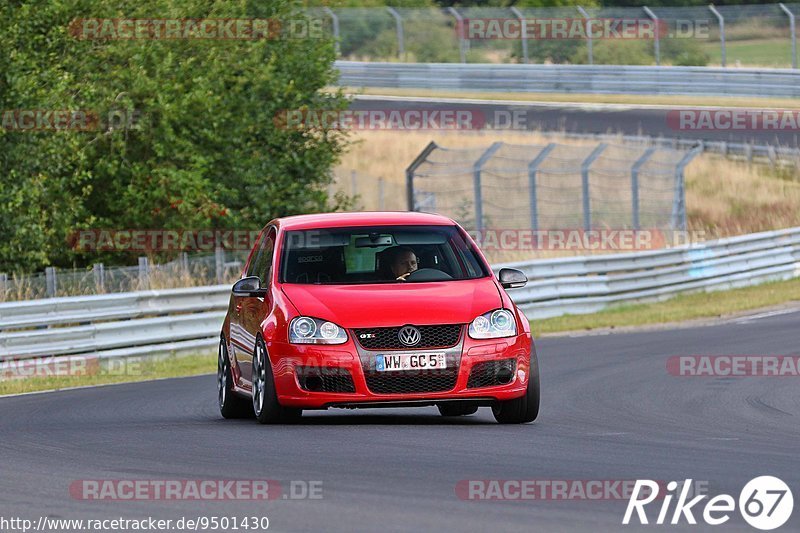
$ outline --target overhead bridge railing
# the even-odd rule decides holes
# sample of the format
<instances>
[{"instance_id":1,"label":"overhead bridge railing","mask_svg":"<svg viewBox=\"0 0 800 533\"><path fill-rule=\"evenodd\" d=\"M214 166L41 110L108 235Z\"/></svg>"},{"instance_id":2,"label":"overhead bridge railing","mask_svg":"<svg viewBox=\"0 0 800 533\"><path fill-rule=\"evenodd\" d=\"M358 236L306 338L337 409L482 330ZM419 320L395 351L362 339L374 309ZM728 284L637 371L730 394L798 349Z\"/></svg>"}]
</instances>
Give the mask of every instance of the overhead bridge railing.
<instances>
[{"instance_id":1,"label":"overhead bridge railing","mask_svg":"<svg viewBox=\"0 0 800 533\"><path fill-rule=\"evenodd\" d=\"M532 320L561 315L595 312L619 303L658 300L686 291L708 291L751 285L767 281L791 279L800 276L800 227L717 240L675 248L641 252L527 261L495 265L495 270L505 267L517 268L526 273L530 281L524 288L509 291L512 297ZM56 298L0 304L0 360L74 356L107 357L146 356L169 353L206 351L215 347L229 299L230 285L79 297Z\"/></svg>"}]
</instances>

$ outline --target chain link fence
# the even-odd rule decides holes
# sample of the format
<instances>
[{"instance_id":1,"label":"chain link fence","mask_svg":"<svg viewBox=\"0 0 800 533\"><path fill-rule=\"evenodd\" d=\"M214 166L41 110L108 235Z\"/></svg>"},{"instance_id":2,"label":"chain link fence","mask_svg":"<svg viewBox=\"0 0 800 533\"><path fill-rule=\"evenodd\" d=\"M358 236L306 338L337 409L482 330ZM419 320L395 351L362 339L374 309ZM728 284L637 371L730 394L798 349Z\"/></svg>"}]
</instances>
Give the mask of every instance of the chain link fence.
<instances>
[{"instance_id":1,"label":"chain link fence","mask_svg":"<svg viewBox=\"0 0 800 533\"><path fill-rule=\"evenodd\" d=\"M586 146L557 144L519 145L497 142L487 147L462 149L444 148L431 141L407 170L408 205L414 210L444 214L458 221L469 230L480 232L488 228L508 230L540 230L573 228L587 231L597 229L633 229L686 230L684 169L700 150L683 151L653 146L630 146L601 143Z\"/></svg>"},{"instance_id":2,"label":"chain link fence","mask_svg":"<svg viewBox=\"0 0 800 533\"><path fill-rule=\"evenodd\" d=\"M307 11L308 16L321 20L325 30L335 38L340 57L351 60L421 62L525 63L655 65L697 65L797 67L796 27L795 19L800 13L800 3L748 5L679 7L581 7L525 8L463 7L432 9L381 7L369 8L312 8ZM593 25L605 21L631 21L639 25L651 24L658 30L636 38L610 38ZM570 33L566 38L541 37L532 29L543 21L567 21ZM574 31L574 24L587 26L579 32ZM500 27L500 32L484 31Z\"/></svg>"},{"instance_id":3,"label":"chain link fence","mask_svg":"<svg viewBox=\"0 0 800 533\"><path fill-rule=\"evenodd\" d=\"M87 269L58 269L49 266L43 273L11 275L0 272L0 301L10 301L57 297L126 292L153 289L162 289L232 283L239 277L249 251L217 249L215 253L190 255L182 252L177 260L158 264L152 262L146 257L139 257L137 266L119 266L109 267L99 263Z\"/></svg>"}]
</instances>

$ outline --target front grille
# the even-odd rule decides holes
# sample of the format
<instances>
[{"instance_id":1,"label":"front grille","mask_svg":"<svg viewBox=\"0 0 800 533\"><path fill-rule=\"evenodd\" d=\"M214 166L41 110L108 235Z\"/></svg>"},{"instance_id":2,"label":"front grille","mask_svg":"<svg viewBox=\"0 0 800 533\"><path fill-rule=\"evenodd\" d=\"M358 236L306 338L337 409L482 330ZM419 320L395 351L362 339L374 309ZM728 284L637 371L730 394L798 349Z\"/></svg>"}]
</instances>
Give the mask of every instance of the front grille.
<instances>
[{"instance_id":1,"label":"front grille","mask_svg":"<svg viewBox=\"0 0 800 533\"><path fill-rule=\"evenodd\" d=\"M348 370L341 368L297 367L296 371L298 382L302 389L312 392L351 393L355 393L355 386L351 375Z\"/></svg>"},{"instance_id":2,"label":"front grille","mask_svg":"<svg viewBox=\"0 0 800 533\"><path fill-rule=\"evenodd\" d=\"M469 388L476 388L492 386L503 385L510 383L513 378L515 369L515 358L501 360L485 361L477 363L471 370L467 386Z\"/></svg>"},{"instance_id":3,"label":"front grille","mask_svg":"<svg viewBox=\"0 0 800 533\"><path fill-rule=\"evenodd\" d=\"M371 392L378 394L395 394L441 392L452 390L455 386L458 374L458 367L438 370L416 371L407 372L396 371L365 374L367 385Z\"/></svg>"},{"instance_id":4,"label":"front grille","mask_svg":"<svg viewBox=\"0 0 800 533\"><path fill-rule=\"evenodd\" d=\"M362 347L368 350L387 350L441 348L451 347L457 344L460 337L462 326L458 324L447 325L415 326L419 329L421 338L419 343L411 348L400 343L398 336L401 327L355 329L355 335ZM371 338L362 338L362 335L376 335Z\"/></svg>"}]
</instances>

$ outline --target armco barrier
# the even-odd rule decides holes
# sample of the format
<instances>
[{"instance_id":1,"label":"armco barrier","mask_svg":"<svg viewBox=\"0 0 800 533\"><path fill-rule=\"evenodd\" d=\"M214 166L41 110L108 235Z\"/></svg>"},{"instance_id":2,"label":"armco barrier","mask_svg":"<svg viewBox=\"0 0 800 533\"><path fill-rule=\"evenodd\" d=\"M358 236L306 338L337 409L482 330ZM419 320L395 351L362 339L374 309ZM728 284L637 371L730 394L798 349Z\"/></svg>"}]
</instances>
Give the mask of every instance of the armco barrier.
<instances>
[{"instance_id":1,"label":"armco barrier","mask_svg":"<svg viewBox=\"0 0 800 533\"><path fill-rule=\"evenodd\" d=\"M482 64L426 63L399 63L338 61L334 64L340 73L339 85L349 87L405 88L462 91L570 93L731 96L800 98L800 71L792 69L771 69L695 67L588 65Z\"/></svg>"},{"instance_id":2,"label":"armco barrier","mask_svg":"<svg viewBox=\"0 0 800 533\"><path fill-rule=\"evenodd\" d=\"M645 252L529 261L495 265L496 271L503 267L517 268L526 273L530 281L524 288L509 291L512 297L532 320L570 313L575 314L594 312L618 303L664 299L681 292L717 290L800 276L800 227L730 238L677 248ZM205 351L215 347L229 297L229 285L67 298L59 298L0 304L0 360L79 355L110 357Z\"/></svg>"}]
</instances>

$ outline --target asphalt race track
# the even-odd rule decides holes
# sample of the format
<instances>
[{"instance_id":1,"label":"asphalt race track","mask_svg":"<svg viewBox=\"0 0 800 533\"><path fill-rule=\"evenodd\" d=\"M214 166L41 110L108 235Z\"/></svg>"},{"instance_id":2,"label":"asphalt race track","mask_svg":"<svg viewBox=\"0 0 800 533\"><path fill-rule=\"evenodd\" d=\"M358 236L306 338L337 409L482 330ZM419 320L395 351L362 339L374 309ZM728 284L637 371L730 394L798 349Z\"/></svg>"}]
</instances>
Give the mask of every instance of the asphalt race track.
<instances>
[{"instance_id":1,"label":"asphalt race track","mask_svg":"<svg viewBox=\"0 0 800 533\"><path fill-rule=\"evenodd\" d=\"M701 106L685 106L602 104L551 103L533 103L501 101L472 101L456 99L445 99L439 102L428 101L428 98L370 96L357 96L350 108L356 111L379 110L463 110L472 112L473 116L485 118L487 124L494 124L494 117L502 124L508 124L508 119L514 111L520 118L519 124L530 130L559 131L574 133L641 135L653 137L678 138L697 140L763 144L798 148L800 140L797 130L677 130L667 117L670 111L684 109L705 109ZM704 108L712 110L722 110L731 108ZM509 126L497 126L502 129Z\"/></svg>"},{"instance_id":2,"label":"asphalt race track","mask_svg":"<svg viewBox=\"0 0 800 533\"><path fill-rule=\"evenodd\" d=\"M664 531L753 531L736 511L725 526L621 526L626 501L463 501L454 491L459 480L512 479L566 480L691 479L707 481L710 494L738 494L747 481L759 475L777 475L795 490L795 504L800 500L800 391L798 377L718 378L669 376L665 364L670 355L705 354L799 354L800 311L791 313L705 327L596 336L551 338L538 341L542 379L542 412L536 424L512 427L496 425L485 407L473 416L456 420L442 419L434 409L309 412L299 426L261 427L251 420L225 421L217 414L215 377L207 376L13 397L0 399L0 442L3 483L0 492L0 516L36 518L40 515L75 518L126 517L268 516L276 531ZM259 479L323 481L323 499L307 500L198 502L194 501L82 501L69 496L70 483L83 479ZM799 510L779 531L800 531ZM652 522L659 508L648 507ZM702 510L694 513L702 525Z\"/></svg>"}]
</instances>

